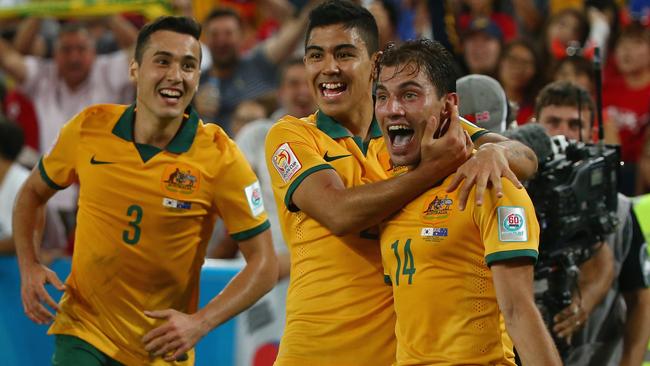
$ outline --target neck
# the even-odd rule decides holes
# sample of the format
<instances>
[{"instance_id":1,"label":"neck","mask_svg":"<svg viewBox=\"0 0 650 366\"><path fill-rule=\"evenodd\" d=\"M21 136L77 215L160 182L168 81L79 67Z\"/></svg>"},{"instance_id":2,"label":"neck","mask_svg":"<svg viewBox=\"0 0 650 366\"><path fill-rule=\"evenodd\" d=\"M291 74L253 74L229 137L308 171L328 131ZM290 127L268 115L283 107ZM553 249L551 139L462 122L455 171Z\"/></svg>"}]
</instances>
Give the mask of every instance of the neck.
<instances>
[{"instance_id":1,"label":"neck","mask_svg":"<svg viewBox=\"0 0 650 366\"><path fill-rule=\"evenodd\" d=\"M166 119L161 119L148 112L145 107L141 108L138 104L138 108L135 117L134 135L133 137L135 142L141 144L148 144L163 149L166 147L176 134L183 120L183 114L177 117Z\"/></svg>"},{"instance_id":2,"label":"neck","mask_svg":"<svg viewBox=\"0 0 650 366\"><path fill-rule=\"evenodd\" d=\"M368 133L374 114L374 107L371 94L367 95L367 100L357 102L358 107L353 109L344 115L342 116L332 116L355 136L359 136L364 140L366 140Z\"/></svg>"},{"instance_id":3,"label":"neck","mask_svg":"<svg viewBox=\"0 0 650 366\"><path fill-rule=\"evenodd\" d=\"M641 89L647 86L650 82L650 70L644 69L642 70L636 71L624 74L623 73L623 77L627 85L632 89Z\"/></svg>"}]
</instances>

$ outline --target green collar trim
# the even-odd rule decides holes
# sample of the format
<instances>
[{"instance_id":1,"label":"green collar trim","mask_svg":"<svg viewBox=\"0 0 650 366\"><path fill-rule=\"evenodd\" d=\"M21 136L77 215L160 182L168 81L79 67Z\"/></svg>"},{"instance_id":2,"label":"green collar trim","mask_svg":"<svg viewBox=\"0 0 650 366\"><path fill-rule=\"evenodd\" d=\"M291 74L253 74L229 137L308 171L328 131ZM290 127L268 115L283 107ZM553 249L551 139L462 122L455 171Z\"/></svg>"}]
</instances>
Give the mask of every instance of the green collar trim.
<instances>
[{"instance_id":1,"label":"green collar trim","mask_svg":"<svg viewBox=\"0 0 650 366\"><path fill-rule=\"evenodd\" d=\"M190 105L184 112L189 116L182 122L181 126L174 137L166 147L165 150L176 154L180 154L189 151L197 131L199 118L194 109ZM112 131L113 134L127 141L133 142L133 130L135 118L135 104L133 104L127 108L118 120Z\"/></svg>"},{"instance_id":2,"label":"green collar trim","mask_svg":"<svg viewBox=\"0 0 650 366\"><path fill-rule=\"evenodd\" d=\"M353 137L351 133L341 124L331 117L319 110L316 115L316 120L317 128L325 133L333 139L336 139L346 137ZM374 115L370 126L369 135L370 138L377 138L382 137L382 133L378 123Z\"/></svg>"},{"instance_id":3,"label":"green collar trim","mask_svg":"<svg viewBox=\"0 0 650 366\"><path fill-rule=\"evenodd\" d=\"M378 123L374 115L370 127L368 135L369 139L364 143L359 136L354 136L341 124L331 117L319 110L317 111L316 118L316 122L317 128L333 139L336 139L348 137L352 137L355 142L363 153L366 154L369 142L371 139L382 138L382 133Z\"/></svg>"}]
</instances>

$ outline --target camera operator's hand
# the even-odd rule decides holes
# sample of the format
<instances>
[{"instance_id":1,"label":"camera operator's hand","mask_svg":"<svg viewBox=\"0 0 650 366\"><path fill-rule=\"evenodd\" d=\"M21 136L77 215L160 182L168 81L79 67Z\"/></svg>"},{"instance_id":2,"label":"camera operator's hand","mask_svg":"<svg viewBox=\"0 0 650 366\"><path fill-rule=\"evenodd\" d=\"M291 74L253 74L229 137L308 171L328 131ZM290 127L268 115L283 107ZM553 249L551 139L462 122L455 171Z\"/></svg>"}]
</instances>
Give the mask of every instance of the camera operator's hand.
<instances>
[{"instance_id":1,"label":"camera operator's hand","mask_svg":"<svg viewBox=\"0 0 650 366\"><path fill-rule=\"evenodd\" d=\"M567 343L571 345L572 335L583 326L588 317L588 313L581 304L581 300L579 296L573 296L572 303L555 315L554 320L553 332L560 338L566 339Z\"/></svg>"},{"instance_id":2,"label":"camera operator's hand","mask_svg":"<svg viewBox=\"0 0 650 366\"><path fill-rule=\"evenodd\" d=\"M580 270L578 281L578 292L575 292L572 298L572 303L566 308L560 311L554 318L554 325L553 330L559 337L567 339L568 343L571 344L571 337L585 322L593 310L603 300L612 284L615 275L614 266L614 259L612 250L608 244L601 242L594 245L593 249L594 251L591 257L579 266Z\"/></svg>"}]
</instances>

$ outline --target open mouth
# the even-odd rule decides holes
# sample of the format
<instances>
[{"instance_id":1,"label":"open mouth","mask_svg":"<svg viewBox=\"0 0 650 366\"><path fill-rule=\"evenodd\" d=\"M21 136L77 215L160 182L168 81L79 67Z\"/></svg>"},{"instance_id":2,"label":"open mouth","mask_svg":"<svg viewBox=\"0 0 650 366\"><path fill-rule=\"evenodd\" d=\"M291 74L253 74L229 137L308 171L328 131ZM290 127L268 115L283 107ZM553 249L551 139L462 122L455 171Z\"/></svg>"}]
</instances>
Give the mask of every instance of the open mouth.
<instances>
[{"instance_id":1,"label":"open mouth","mask_svg":"<svg viewBox=\"0 0 650 366\"><path fill-rule=\"evenodd\" d=\"M175 102L179 100L182 96L183 94L180 90L176 89L168 88L163 88L158 91L159 95L165 99L167 101L171 102Z\"/></svg>"},{"instance_id":2,"label":"open mouth","mask_svg":"<svg viewBox=\"0 0 650 366\"><path fill-rule=\"evenodd\" d=\"M407 146L412 140L414 135L414 130L406 125L390 125L387 129L391 144L394 148L398 148Z\"/></svg>"},{"instance_id":3,"label":"open mouth","mask_svg":"<svg viewBox=\"0 0 650 366\"><path fill-rule=\"evenodd\" d=\"M335 97L342 94L343 92L347 90L347 84L340 82L325 82L319 84L319 88L321 93L324 97Z\"/></svg>"}]
</instances>

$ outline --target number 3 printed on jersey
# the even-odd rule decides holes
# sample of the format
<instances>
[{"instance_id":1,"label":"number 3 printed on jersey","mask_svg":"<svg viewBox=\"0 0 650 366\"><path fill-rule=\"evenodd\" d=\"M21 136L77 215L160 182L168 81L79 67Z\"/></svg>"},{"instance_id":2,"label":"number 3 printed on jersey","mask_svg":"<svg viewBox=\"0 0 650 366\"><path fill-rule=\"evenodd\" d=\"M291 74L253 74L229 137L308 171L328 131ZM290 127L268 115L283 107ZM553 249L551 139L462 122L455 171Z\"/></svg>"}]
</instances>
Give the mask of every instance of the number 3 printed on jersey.
<instances>
[{"instance_id":1,"label":"number 3 printed on jersey","mask_svg":"<svg viewBox=\"0 0 650 366\"><path fill-rule=\"evenodd\" d=\"M126 214L129 217L134 219L127 224L131 227L131 229L123 231L122 236L123 241L129 245L133 245L137 244L140 238L141 230L139 226L141 222L143 215L143 211L139 205L135 205L135 204L128 207Z\"/></svg>"}]
</instances>

